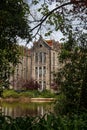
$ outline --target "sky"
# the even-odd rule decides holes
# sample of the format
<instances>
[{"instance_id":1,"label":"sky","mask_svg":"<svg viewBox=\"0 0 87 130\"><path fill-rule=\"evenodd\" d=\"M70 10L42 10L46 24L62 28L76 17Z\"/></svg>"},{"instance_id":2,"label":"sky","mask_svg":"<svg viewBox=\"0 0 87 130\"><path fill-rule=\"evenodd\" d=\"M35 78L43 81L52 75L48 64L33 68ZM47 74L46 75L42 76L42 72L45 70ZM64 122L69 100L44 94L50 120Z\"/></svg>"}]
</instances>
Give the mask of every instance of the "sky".
<instances>
[{"instance_id":1,"label":"sky","mask_svg":"<svg viewBox=\"0 0 87 130\"><path fill-rule=\"evenodd\" d=\"M64 38L63 34L59 31L56 32L54 29L55 28L46 24L45 23L44 21L44 27L41 27L40 33L38 34L42 35L43 38L47 40L53 40L54 38L55 41L59 41L61 43L62 42L61 39ZM41 14L37 11L40 6L41 8L41 3L42 5L44 1L48 2L49 10L51 10L55 8L57 6L55 5L59 3L55 1L57 0L52 0L52 3L51 1L50 3L51 0L39 0L39 4L35 5L37 6L31 5L31 1L33 0L23 0L26 1L30 6L30 10L33 15L35 19L40 19L41 18ZM70 21L73 23L71 23L73 26L73 30L74 28L73 32L76 28L76 26L77 28L79 24L80 26L80 22L82 25L83 20L82 22L81 20L77 18L78 19L74 19L75 17L74 18L72 14L70 15L69 13L68 19L71 19L72 16L73 21ZM30 41L28 45L27 43L27 47L31 48L32 44L34 41L39 39L39 35L37 35L34 40L33 38L31 43ZM52 32L49 36L45 36L46 31L47 33L47 28L51 28ZM19 43L21 45L26 45L26 41L25 40L21 40L20 38ZM87 32L87 30L84 30L83 28L83 24L81 28L81 25L79 30L79 31L83 31ZM72 6L68 5L69 6L66 6L69 11L71 9L72 11ZM32 28L37 25L34 23L32 23L31 25L31 29ZM63 3L65 1L66 2L69 0L61 0ZM33 34L36 34L34 33L38 30L34 30ZM30 16L29 19L33 20ZM83 15L86 15L84 13L83 11Z\"/></svg>"},{"instance_id":2,"label":"sky","mask_svg":"<svg viewBox=\"0 0 87 130\"><path fill-rule=\"evenodd\" d=\"M50 36L45 36L45 34L47 30L44 28L49 28L47 27L43 28L42 28L41 32L40 30L40 36L41 34L43 38L47 40L51 40L55 39L55 41L59 41L60 43L60 39L64 37L63 36L61 32L59 31L55 32L54 29ZM33 13L35 17L41 18L39 17L41 17L39 13L37 15L37 11L38 7L42 6L41 5L44 1L45 0L40 0L40 3L35 6L37 7L31 6L31 13ZM55 9L55 3L56 5L55 1L57 0L52 1L54 2L48 2L49 8L51 11L54 7ZM38 40L39 39L39 35L37 35L35 39L33 39L31 43L30 41L28 45L27 43L27 47L31 48L32 44L32 43L34 40ZM21 39L19 39L18 42L20 45L24 45L25 46L26 45L26 41ZM31 0L24 0L29 4L31 4ZM32 26L31 24L32 28L36 25L32 24ZM34 34L35 32L37 30L34 30ZM46 25L45 24L45 26L46 26Z\"/></svg>"}]
</instances>

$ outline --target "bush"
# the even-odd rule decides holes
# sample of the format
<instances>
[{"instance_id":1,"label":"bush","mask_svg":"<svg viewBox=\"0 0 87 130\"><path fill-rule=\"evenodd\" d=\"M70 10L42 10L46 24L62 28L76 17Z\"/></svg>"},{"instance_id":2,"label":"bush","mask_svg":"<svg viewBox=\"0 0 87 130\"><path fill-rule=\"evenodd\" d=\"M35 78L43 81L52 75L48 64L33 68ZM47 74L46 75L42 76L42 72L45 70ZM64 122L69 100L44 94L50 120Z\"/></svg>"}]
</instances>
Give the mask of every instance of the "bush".
<instances>
[{"instance_id":1,"label":"bush","mask_svg":"<svg viewBox=\"0 0 87 130\"><path fill-rule=\"evenodd\" d=\"M17 91L13 90L4 90L3 93L3 98L7 98L11 97L15 98L22 97L27 97L34 98L38 97L47 98L53 98L57 96L55 94L50 92L51 91L45 90L41 92L40 92L37 90L15 90Z\"/></svg>"},{"instance_id":2,"label":"bush","mask_svg":"<svg viewBox=\"0 0 87 130\"><path fill-rule=\"evenodd\" d=\"M57 96L53 93L52 94L49 90L45 90L41 92L40 91L40 96L46 98L53 98Z\"/></svg>"},{"instance_id":3,"label":"bush","mask_svg":"<svg viewBox=\"0 0 87 130\"><path fill-rule=\"evenodd\" d=\"M14 119L8 116L4 116L0 115L0 130L86 130L87 128L87 113L85 113L78 115L72 115L71 117L67 116L55 116L54 114L50 113L51 114L47 114L41 117L28 117L30 116L22 117L18 117Z\"/></svg>"},{"instance_id":4,"label":"bush","mask_svg":"<svg viewBox=\"0 0 87 130\"><path fill-rule=\"evenodd\" d=\"M18 98L19 96L19 95L16 91L12 90L4 90L3 93L3 98L10 98L8 97Z\"/></svg>"},{"instance_id":5,"label":"bush","mask_svg":"<svg viewBox=\"0 0 87 130\"><path fill-rule=\"evenodd\" d=\"M41 87L40 86L37 81L36 81L32 79L31 80L27 80L23 86L21 87L24 88L27 90L39 90L37 89Z\"/></svg>"}]
</instances>

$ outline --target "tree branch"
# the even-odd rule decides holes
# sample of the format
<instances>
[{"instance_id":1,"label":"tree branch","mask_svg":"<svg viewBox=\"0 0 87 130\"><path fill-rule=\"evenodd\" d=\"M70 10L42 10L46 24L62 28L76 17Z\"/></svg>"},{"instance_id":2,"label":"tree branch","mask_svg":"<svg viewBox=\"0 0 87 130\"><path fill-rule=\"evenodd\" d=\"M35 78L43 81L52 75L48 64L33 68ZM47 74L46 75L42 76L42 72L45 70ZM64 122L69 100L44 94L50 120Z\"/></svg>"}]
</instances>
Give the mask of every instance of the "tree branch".
<instances>
[{"instance_id":1,"label":"tree branch","mask_svg":"<svg viewBox=\"0 0 87 130\"><path fill-rule=\"evenodd\" d=\"M55 8L48 13L44 16L43 16L38 24L29 31L31 32L35 29L42 25L45 20L55 11L65 6L73 4L78 4L76 3L75 2L71 0L71 2L68 2L61 5ZM80 3L85 3L85 1L79 0L81 1L77 1Z\"/></svg>"}]
</instances>

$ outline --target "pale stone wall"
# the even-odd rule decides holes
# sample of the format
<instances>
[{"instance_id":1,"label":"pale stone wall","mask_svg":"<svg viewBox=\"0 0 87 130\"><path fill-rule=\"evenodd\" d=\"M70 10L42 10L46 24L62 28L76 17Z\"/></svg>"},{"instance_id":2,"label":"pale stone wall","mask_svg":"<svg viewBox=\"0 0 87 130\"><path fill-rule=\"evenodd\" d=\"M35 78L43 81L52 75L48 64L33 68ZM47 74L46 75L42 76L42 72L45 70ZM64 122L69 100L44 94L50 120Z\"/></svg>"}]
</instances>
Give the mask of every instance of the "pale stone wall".
<instances>
[{"instance_id":1,"label":"pale stone wall","mask_svg":"<svg viewBox=\"0 0 87 130\"><path fill-rule=\"evenodd\" d=\"M38 42L34 43L34 44L33 48L31 52L32 65L31 69L32 67L31 71L32 69L32 78L36 80L37 80L38 84L40 81L40 79L43 83L45 80L46 84L46 89L51 89L50 86L51 88L51 84L53 81L53 73L51 72L56 72L58 67L58 55L59 51L57 47L57 44L56 44L54 40L53 43L54 44L56 45L50 45L52 46L47 45L46 41L45 41L41 38ZM45 64L39 63L41 62L36 63L35 60L36 53L39 55L40 52L45 53L46 53L46 62ZM39 74L39 67L42 67L42 69L44 65L46 68L46 72L45 77L41 76L43 77L39 77L39 75L37 75L37 78L35 74L35 69L37 66L37 70ZM43 69L42 70L43 72Z\"/></svg>"},{"instance_id":2,"label":"pale stone wall","mask_svg":"<svg viewBox=\"0 0 87 130\"><path fill-rule=\"evenodd\" d=\"M26 51L25 48L22 47L22 51L21 49L22 53L20 57L19 62L14 68L15 70L13 74L13 75L10 76L10 86L14 88L15 90L20 89L21 89L26 80L29 80L30 78L30 66L31 62L30 55L28 52L29 51L26 47Z\"/></svg>"},{"instance_id":3,"label":"pale stone wall","mask_svg":"<svg viewBox=\"0 0 87 130\"><path fill-rule=\"evenodd\" d=\"M58 55L60 51L60 48L59 43L58 43L53 40L51 44L49 40L49 44L47 44L47 42L42 38L41 37L38 41L33 44L33 46L30 50L27 48L22 48L23 53L24 54L20 56L20 62L22 63L20 63L16 66L15 71L13 76L11 76L11 83L13 79L13 82L14 80L13 85L15 89L20 89L23 84L24 84L26 80L30 80L32 78L40 84L41 84L42 88L42 90L45 89L51 89L51 82L52 84L54 79L53 74L53 72L56 72L59 66L60 66L58 62ZM38 60L36 63L36 58L38 55Z\"/></svg>"}]
</instances>

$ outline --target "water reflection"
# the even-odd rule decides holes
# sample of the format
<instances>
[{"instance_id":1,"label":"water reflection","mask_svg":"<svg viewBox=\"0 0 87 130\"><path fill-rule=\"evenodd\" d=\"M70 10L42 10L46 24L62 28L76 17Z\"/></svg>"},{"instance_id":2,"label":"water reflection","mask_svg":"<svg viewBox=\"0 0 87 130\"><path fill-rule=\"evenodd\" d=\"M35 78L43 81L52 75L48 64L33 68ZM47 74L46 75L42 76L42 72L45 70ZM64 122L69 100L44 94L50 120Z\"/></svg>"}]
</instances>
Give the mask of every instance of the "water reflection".
<instances>
[{"instance_id":1,"label":"water reflection","mask_svg":"<svg viewBox=\"0 0 87 130\"><path fill-rule=\"evenodd\" d=\"M53 103L2 103L2 112L5 116L6 115L13 117L13 118L23 116L27 116L25 115L32 116L41 116L42 114L42 117L45 113L52 112L53 112Z\"/></svg>"}]
</instances>

